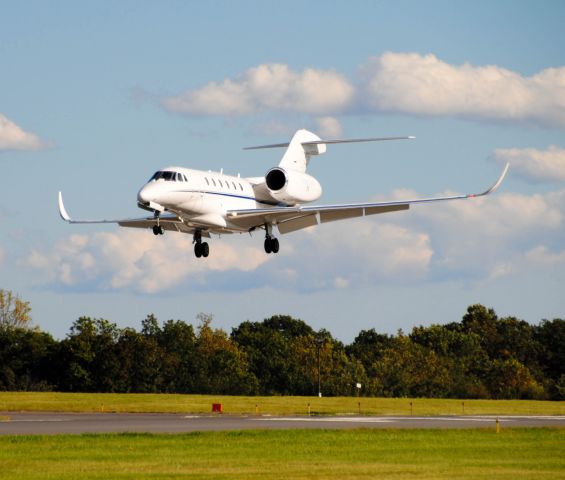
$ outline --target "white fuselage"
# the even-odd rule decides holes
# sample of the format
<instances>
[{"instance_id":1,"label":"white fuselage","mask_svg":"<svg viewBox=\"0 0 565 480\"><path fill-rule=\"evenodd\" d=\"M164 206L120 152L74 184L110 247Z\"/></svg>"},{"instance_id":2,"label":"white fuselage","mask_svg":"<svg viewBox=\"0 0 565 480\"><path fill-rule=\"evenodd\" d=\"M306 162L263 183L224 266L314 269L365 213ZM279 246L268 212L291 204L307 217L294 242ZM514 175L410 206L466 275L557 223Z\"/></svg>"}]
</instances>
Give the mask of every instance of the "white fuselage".
<instances>
[{"instance_id":1,"label":"white fuselage","mask_svg":"<svg viewBox=\"0 0 565 480\"><path fill-rule=\"evenodd\" d=\"M137 197L140 206L149 207L158 211L170 211L192 220L231 230L245 230L229 223L226 219L226 212L230 210L242 210L268 207L282 204L270 196L266 189L263 193L259 185L250 179L227 175L219 172L203 171L179 167L168 167L160 170L139 191ZM154 178L158 173L167 174L158 178Z\"/></svg>"}]
</instances>

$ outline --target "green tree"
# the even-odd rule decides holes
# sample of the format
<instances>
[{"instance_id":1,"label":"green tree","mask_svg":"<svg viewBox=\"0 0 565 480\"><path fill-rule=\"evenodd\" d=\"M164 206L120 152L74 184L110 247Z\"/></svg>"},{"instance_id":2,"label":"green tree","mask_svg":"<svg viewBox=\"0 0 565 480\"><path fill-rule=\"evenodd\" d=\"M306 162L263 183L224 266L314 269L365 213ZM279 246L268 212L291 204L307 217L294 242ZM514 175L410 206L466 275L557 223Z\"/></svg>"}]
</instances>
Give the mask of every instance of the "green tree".
<instances>
[{"instance_id":1,"label":"green tree","mask_svg":"<svg viewBox=\"0 0 565 480\"><path fill-rule=\"evenodd\" d=\"M375 379L377 383L379 395L397 397L407 396L418 397L447 397L453 386L453 380L450 374L450 362L438 355L432 350L411 341L409 337L399 332L392 347L386 349L383 353L382 358L375 363L373 367L376 373Z\"/></svg>"},{"instance_id":2,"label":"green tree","mask_svg":"<svg viewBox=\"0 0 565 480\"><path fill-rule=\"evenodd\" d=\"M322 330L318 334L318 338L323 337L325 341L322 343L320 352L321 378L321 390L324 395L329 396L348 396L357 394L356 384L361 383L364 387L366 392L370 390L368 379L363 365L359 360L349 357L343 343L333 338L328 331Z\"/></svg>"},{"instance_id":3,"label":"green tree","mask_svg":"<svg viewBox=\"0 0 565 480\"><path fill-rule=\"evenodd\" d=\"M57 343L50 334L34 330L13 327L0 329L0 390L36 391L53 389L54 385L57 381L57 371L53 369L53 362L56 351Z\"/></svg>"},{"instance_id":4,"label":"green tree","mask_svg":"<svg viewBox=\"0 0 565 480\"><path fill-rule=\"evenodd\" d=\"M535 379L527 367L514 358L510 358L505 360L494 360L488 373L487 379L492 397L498 399L543 399L545 396L544 388Z\"/></svg>"},{"instance_id":5,"label":"green tree","mask_svg":"<svg viewBox=\"0 0 565 480\"><path fill-rule=\"evenodd\" d=\"M381 359L384 351L393 345L393 340L392 336L385 334L378 334L374 328L369 330L362 330L354 340L352 344L346 347L346 351L349 356L360 361L369 377L374 377L375 373L373 366L377 361Z\"/></svg>"},{"instance_id":6,"label":"green tree","mask_svg":"<svg viewBox=\"0 0 565 480\"><path fill-rule=\"evenodd\" d=\"M552 398L561 400L565 398L565 320L561 319L555 319L551 321L543 320L535 329L534 336L539 345L538 365L543 374L548 385L548 391Z\"/></svg>"},{"instance_id":7,"label":"green tree","mask_svg":"<svg viewBox=\"0 0 565 480\"><path fill-rule=\"evenodd\" d=\"M415 327L410 335L411 340L437 355L443 364L448 366L451 388L445 395L458 398L488 398L490 395L484 381L485 374L490 366L490 360L482 345L482 339L477 333L464 331L461 323L452 323L445 325L432 325L428 327Z\"/></svg>"},{"instance_id":8,"label":"green tree","mask_svg":"<svg viewBox=\"0 0 565 480\"><path fill-rule=\"evenodd\" d=\"M196 340L196 336L193 326L181 321L168 320L163 326L158 335L158 342L163 352L162 365L162 371L163 391L167 392L190 393L198 393L197 383L199 375L199 361L197 357Z\"/></svg>"},{"instance_id":9,"label":"green tree","mask_svg":"<svg viewBox=\"0 0 565 480\"><path fill-rule=\"evenodd\" d=\"M498 317L493 309L489 309L484 306L479 304L468 306L467 313L463 316L461 324L463 332L476 334L480 340L481 346L490 358L497 358L500 341L497 327Z\"/></svg>"},{"instance_id":10,"label":"green tree","mask_svg":"<svg viewBox=\"0 0 565 480\"><path fill-rule=\"evenodd\" d=\"M19 297L8 290L0 289L0 329L13 327L20 328L30 328L32 319L30 315L31 309L29 302L23 301Z\"/></svg>"},{"instance_id":11,"label":"green tree","mask_svg":"<svg viewBox=\"0 0 565 480\"><path fill-rule=\"evenodd\" d=\"M233 394L256 394L258 387L257 378L248 371L248 362L244 351L234 342L228 336L223 330L210 327L214 316L200 313L197 317L200 321L196 339L196 347L199 377L197 381L197 388L202 393Z\"/></svg>"},{"instance_id":12,"label":"green tree","mask_svg":"<svg viewBox=\"0 0 565 480\"><path fill-rule=\"evenodd\" d=\"M261 394L269 395L274 394L313 394L313 381L314 377L309 370L312 368L311 359L315 359L314 346L315 331L301 320L295 319L289 316L277 315L260 322L244 322L232 330L231 339L239 345L246 354L249 364L249 369L258 380Z\"/></svg>"},{"instance_id":13,"label":"green tree","mask_svg":"<svg viewBox=\"0 0 565 480\"><path fill-rule=\"evenodd\" d=\"M87 317L81 317L72 324L69 336L61 342L59 359L61 364L60 368L64 371L61 382L61 386L64 390L92 392L110 392L117 391L119 387L116 383L121 367L116 350L116 346L119 338L120 332L116 325L104 319L94 319Z\"/></svg>"},{"instance_id":14,"label":"green tree","mask_svg":"<svg viewBox=\"0 0 565 480\"><path fill-rule=\"evenodd\" d=\"M113 391L137 393L157 393L162 392L162 369L164 353L158 344L156 339L143 335L130 328L126 328L121 331L115 347L117 364L121 365L112 387Z\"/></svg>"}]
</instances>

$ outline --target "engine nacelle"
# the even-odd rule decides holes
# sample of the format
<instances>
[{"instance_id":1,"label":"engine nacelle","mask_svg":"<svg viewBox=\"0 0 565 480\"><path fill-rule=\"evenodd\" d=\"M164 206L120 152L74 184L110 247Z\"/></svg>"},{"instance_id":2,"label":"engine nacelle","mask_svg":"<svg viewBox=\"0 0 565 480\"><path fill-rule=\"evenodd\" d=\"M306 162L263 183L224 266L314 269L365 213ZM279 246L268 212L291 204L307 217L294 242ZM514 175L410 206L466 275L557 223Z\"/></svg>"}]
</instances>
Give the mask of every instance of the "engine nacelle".
<instances>
[{"instance_id":1,"label":"engine nacelle","mask_svg":"<svg viewBox=\"0 0 565 480\"><path fill-rule=\"evenodd\" d=\"M288 171L280 167L274 167L268 171L265 177L266 184L272 197L281 202L286 204L293 205L298 203L309 202L316 200L321 197L322 191L320 183L313 177L305 173L289 170Z\"/></svg>"}]
</instances>

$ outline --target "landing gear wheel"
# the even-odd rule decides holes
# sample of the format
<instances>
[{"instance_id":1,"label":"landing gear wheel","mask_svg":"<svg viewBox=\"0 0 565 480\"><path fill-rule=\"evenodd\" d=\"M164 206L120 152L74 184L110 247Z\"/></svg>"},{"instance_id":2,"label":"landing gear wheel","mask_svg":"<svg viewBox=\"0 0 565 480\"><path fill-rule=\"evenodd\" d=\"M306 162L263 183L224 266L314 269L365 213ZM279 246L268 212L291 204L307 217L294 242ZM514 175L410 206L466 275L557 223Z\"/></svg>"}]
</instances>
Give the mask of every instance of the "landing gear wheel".
<instances>
[{"instance_id":1,"label":"landing gear wheel","mask_svg":"<svg viewBox=\"0 0 565 480\"><path fill-rule=\"evenodd\" d=\"M274 253L278 253L279 249L279 242L277 238L273 237L267 237L265 238L264 247L265 251L267 254Z\"/></svg>"},{"instance_id":2,"label":"landing gear wheel","mask_svg":"<svg viewBox=\"0 0 565 480\"><path fill-rule=\"evenodd\" d=\"M202 242L202 235L201 231L196 230L193 237L194 249L195 256L198 258L203 257L209 257L209 246L207 242Z\"/></svg>"},{"instance_id":3,"label":"landing gear wheel","mask_svg":"<svg viewBox=\"0 0 565 480\"><path fill-rule=\"evenodd\" d=\"M279 242L277 238L271 238L271 249L274 254L278 253L279 249Z\"/></svg>"},{"instance_id":4,"label":"landing gear wheel","mask_svg":"<svg viewBox=\"0 0 565 480\"><path fill-rule=\"evenodd\" d=\"M152 228L153 234L156 235L163 235L164 233L164 231L162 227L157 225L154 225Z\"/></svg>"}]
</instances>

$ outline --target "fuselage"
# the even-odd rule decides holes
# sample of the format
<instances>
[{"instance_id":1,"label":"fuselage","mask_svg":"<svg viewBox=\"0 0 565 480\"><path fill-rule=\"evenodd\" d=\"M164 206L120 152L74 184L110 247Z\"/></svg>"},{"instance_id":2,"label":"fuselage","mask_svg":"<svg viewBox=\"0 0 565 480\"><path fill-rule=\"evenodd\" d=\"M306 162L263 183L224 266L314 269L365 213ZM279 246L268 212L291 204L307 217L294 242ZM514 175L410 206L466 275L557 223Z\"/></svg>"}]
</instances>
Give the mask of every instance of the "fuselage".
<instances>
[{"instance_id":1,"label":"fuselage","mask_svg":"<svg viewBox=\"0 0 565 480\"><path fill-rule=\"evenodd\" d=\"M141 208L159 211L170 211L189 219L199 220L205 223L210 223L217 227L227 228L231 230L241 230L235 225L230 224L226 219L226 212L232 210L242 210L267 207L282 204L271 197L267 191L262 192L261 184L250 179L227 175L220 172L204 171L173 166L164 168L156 172L146 184L142 186L137 195L138 204Z\"/></svg>"}]
</instances>

